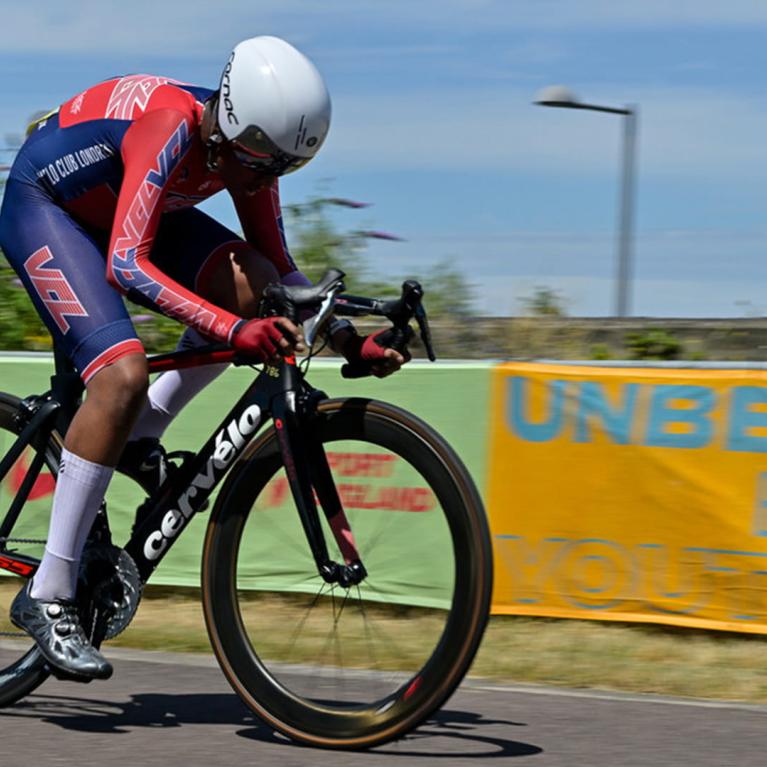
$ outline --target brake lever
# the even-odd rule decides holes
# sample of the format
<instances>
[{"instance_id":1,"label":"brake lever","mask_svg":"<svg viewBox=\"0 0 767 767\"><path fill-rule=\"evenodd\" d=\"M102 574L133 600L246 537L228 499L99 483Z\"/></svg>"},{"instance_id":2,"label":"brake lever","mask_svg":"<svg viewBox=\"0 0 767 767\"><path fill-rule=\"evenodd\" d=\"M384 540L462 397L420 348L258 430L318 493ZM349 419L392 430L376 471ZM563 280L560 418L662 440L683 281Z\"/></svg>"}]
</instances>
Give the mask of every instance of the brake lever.
<instances>
[{"instance_id":1,"label":"brake lever","mask_svg":"<svg viewBox=\"0 0 767 767\"><path fill-rule=\"evenodd\" d=\"M420 336L429 360L433 362L437 360L433 349L431 332L426 312L420 302L415 312L415 316L419 329Z\"/></svg>"},{"instance_id":2,"label":"brake lever","mask_svg":"<svg viewBox=\"0 0 767 767\"><path fill-rule=\"evenodd\" d=\"M433 347L431 333L426 312L422 303L424 292L421 284L411 279L402 284L403 294L401 298L401 311L404 317L414 317L418 325L419 333L429 360L433 362L436 358ZM396 317L392 317L395 326L401 327L401 319L399 324Z\"/></svg>"},{"instance_id":3,"label":"brake lever","mask_svg":"<svg viewBox=\"0 0 767 767\"><path fill-rule=\"evenodd\" d=\"M412 318L416 319L420 333L428 358L432 362L436 360L427 315L422 303L424 292L420 284L413 280L403 282L401 298L379 303L379 312L393 324L391 328L376 337L376 342L379 346L393 348L401 352L406 348L414 333L409 323ZM360 362L353 364L348 363L341 367L342 376L346 378L356 378L370 375L371 363Z\"/></svg>"}]
</instances>

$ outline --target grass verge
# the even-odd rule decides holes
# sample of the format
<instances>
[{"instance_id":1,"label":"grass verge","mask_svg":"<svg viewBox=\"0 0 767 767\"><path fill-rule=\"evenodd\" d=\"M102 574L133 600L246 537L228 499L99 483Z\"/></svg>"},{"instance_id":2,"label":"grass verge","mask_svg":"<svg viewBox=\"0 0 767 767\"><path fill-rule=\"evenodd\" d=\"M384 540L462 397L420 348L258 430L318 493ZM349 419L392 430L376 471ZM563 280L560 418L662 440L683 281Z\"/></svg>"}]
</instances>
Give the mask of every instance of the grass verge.
<instances>
[{"instance_id":1,"label":"grass verge","mask_svg":"<svg viewBox=\"0 0 767 767\"><path fill-rule=\"evenodd\" d=\"M767 640L757 636L643 625L498 616L492 619L471 674L496 681L535 683L767 703ZM132 625L109 645L157 650L211 653L197 591L149 587ZM278 598L255 600L244 609L246 623L256 622L262 634L274 637L275 653L299 617L299 611L290 599ZM386 634L396 638L396 651L406 647L417 652L421 635L428 635L426 617L416 610L402 610L385 617ZM9 630L5 616L17 584L1 579L0 584L0 631Z\"/></svg>"}]
</instances>

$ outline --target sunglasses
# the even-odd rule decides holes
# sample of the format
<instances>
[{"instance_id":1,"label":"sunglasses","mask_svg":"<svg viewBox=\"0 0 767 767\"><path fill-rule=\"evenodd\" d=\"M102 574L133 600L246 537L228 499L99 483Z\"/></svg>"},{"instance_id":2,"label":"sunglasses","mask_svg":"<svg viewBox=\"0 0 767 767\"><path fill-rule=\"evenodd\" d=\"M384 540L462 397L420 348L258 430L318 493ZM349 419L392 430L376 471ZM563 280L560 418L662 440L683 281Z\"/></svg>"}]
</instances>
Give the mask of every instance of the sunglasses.
<instances>
[{"instance_id":1,"label":"sunglasses","mask_svg":"<svg viewBox=\"0 0 767 767\"><path fill-rule=\"evenodd\" d=\"M249 169L267 175L280 176L294 171L306 164L310 158L298 157L284 152L276 147L269 153L246 146L237 139L230 142L233 153L238 162Z\"/></svg>"}]
</instances>

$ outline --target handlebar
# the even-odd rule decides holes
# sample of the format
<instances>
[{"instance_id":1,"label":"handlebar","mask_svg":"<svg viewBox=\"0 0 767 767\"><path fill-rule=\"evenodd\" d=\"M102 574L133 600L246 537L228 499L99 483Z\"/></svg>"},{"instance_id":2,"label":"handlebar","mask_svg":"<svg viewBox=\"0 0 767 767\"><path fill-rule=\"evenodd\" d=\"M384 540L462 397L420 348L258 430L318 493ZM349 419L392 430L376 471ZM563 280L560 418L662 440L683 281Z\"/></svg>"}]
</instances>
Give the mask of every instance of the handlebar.
<instances>
[{"instance_id":1,"label":"handlebar","mask_svg":"<svg viewBox=\"0 0 767 767\"><path fill-rule=\"evenodd\" d=\"M320 331L331 315L342 316L383 316L392 323L392 327L376 341L381 345L402 352L413 335L409 322L415 318L428 358L432 361L436 360L428 319L422 302L424 291L420 284L412 279L403 282L400 298L388 300L343 294L345 273L337 269L329 269L314 286L287 286L279 284L271 284L265 288L260 309L261 316L284 316L296 323L302 311L317 312L305 325L306 343L311 347ZM358 377L369 374L369 366L345 364L341 370L344 377Z\"/></svg>"},{"instance_id":2,"label":"handlebar","mask_svg":"<svg viewBox=\"0 0 767 767\"><path fill-rule=\"evenodd\" d=\"M344 272L330 268L316 284L309 286L288 286L272 283L265 288L259 310L259 317L283 316L295 323L299 321L302 313L312 312L313 316L303 324L307 343L311 347L319 334L332 315L353 317L380 316L388 319L393 325L375 341L381 346L403 351L414 335L409 323L415 319L429 360L436 361L426 312L422 303L424 292L420 284L412 280L404 281L399 298L386 300L344 294ZM223 362L248 365L252 361L225 344L216 343L191 350L153 356L149 360L152 373ZM370 366L344 364L341 374L348 378L370 374Z\"/></svg>"},{"instance_id":3,"label":"handlebar","mask_svg":"<svg viewBox=\"0 0 767 767\"><path fill-rule=\"evenodd\" d=\"M288 286L276 283L268 284L264 290L260 306L259 314L263 317L272 316L283 316L296 323L302 310L319 311L324 302L344 289L343 277L344 273L337 269L329 269L316 284L309 286Z\"/></svg>"}]
</instances>

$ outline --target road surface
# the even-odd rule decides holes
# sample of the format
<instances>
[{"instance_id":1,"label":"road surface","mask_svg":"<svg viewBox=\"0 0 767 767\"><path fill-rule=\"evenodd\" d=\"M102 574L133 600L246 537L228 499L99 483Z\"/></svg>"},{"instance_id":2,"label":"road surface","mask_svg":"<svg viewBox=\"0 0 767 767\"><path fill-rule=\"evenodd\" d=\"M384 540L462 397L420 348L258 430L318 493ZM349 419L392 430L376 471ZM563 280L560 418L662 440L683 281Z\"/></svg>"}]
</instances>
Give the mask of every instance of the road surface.
<instances>
[{"instance_id":1,"label":"road surface","mask_svg":"<svg viewBox=\"0 0 767 767\"><path fill-rule=\"evenodd\" d=\"M487 684L471 679L435 717L408 738L366 753L331 752L300 747L273 733L256 719L232 692L211 657L114 650L108 651L117 671L111 680L84 685L49 680L34 694L12 708L0 711L0 741L5 764L56 765L162 766L231 765L345 767L490 765L585 767L602 764L608 767L764 767L767 763L767 707L679 699L579 691L537 686ZM0 648L0 663L10 655Z\"/></svg>"}]
</instances>

